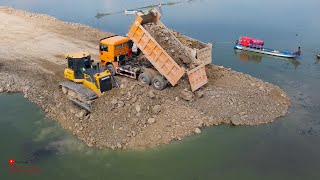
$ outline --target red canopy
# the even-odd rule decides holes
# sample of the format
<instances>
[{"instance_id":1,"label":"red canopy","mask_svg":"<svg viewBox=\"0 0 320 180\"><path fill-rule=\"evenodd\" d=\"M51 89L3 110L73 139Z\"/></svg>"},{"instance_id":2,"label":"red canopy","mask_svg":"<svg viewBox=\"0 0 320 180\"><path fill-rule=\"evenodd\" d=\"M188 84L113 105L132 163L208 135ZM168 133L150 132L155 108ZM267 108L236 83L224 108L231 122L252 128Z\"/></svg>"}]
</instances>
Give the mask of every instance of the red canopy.
<instances>
[{"instance_id":1,"label":"red canopy","mask_svg":"<svg viewBox=\"0 0 320 180\"><path fill-rule=\"evenodd\" d=\"M262 46L264 45L264 41L257 39L252 38L244 36L243 35L240 39L240 44L243 46L247 46L247 47L251 45L256 46Z\"/></svg>"}]
</instances>

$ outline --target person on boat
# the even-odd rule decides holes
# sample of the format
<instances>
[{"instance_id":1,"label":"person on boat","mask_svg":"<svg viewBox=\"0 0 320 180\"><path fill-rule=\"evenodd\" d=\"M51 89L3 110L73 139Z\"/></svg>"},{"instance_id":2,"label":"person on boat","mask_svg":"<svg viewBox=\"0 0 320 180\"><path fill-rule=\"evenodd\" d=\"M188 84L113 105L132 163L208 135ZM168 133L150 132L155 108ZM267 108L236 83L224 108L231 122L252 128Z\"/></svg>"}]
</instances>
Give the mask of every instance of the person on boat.
<instances>
[{"instance_id":1,"label":"person on boat","mask_svg":"<svg viewBox=\"0 0 320 180\"><path fill-rule=\"evenodd\" d=\"M298 47L298 51L292 54L298 55L301 55L301 49L302 48Z\"/></svg>"},{"instance_id":2,"label":"person on boat","mask_svg":"<svg viewBox=\"0 0 320 180\"><path fill-rule=\"evenodd\" d=\"M285 54L290 54L289 50L287 50L286 49Z\"/></svg>"}]
</instances>

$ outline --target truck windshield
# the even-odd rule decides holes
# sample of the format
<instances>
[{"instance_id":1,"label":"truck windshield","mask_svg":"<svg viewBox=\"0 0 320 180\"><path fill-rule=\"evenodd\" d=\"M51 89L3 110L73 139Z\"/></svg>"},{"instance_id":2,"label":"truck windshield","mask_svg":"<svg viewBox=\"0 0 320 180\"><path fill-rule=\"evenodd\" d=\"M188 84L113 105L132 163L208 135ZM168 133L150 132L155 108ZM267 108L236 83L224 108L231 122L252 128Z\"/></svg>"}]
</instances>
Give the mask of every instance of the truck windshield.
<instances>
[{"instance_id":1,"label":"truck windshield","mask_svg":"<svg viewBox=\"0 0 320 180\"><path fill-rule=\"evenodd\" d=\"M100 51L104 51L108 52L108 45L102 44L100 44Z\"/></svg>"}]
</instances>

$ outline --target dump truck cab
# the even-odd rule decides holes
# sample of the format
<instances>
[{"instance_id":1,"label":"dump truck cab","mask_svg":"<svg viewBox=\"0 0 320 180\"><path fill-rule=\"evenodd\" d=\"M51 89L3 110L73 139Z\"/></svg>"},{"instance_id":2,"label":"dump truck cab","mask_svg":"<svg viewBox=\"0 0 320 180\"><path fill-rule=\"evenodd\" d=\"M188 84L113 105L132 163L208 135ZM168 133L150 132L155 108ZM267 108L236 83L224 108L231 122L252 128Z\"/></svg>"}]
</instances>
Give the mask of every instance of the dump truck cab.
<instances>
[{"instance_id":1,"label":"dump truck cab","mask_svg":"<svg viewBox=\"0 0 320 180\"><path fill-rule=\"evenodd\" d=\"M142 84L150 85L152 78L161 75L153 67L151 63L145 62L139 62L136 57L137 54L132 55L128 56L133 46L133 42L127 37L115 35L115 36L108 37L100 40L100 58L101 66L109 71L112 75L116 75L116 74L134 79L138 79ZM167 81L162 78L158 78L160 82L156 89L161 90L166 87Z\"/></svg>"},{"instance_id":2,"label":"dump truck cab","mask_svg":"<svg viewBox=\"0 0 320 180\"><path fill-rule=\"evenodd\" d=\"M100 57L101 65L105 66L105 67L109 64L113 64L114 67L117 67L117 62L122 58L123 58L128 55L129 49L131 49L132 43L132 41L127 37L125 37L116 35L114 36L108 37L100 40L100 47L99 49L100 53Z\"/></svg>"}]
</instances>

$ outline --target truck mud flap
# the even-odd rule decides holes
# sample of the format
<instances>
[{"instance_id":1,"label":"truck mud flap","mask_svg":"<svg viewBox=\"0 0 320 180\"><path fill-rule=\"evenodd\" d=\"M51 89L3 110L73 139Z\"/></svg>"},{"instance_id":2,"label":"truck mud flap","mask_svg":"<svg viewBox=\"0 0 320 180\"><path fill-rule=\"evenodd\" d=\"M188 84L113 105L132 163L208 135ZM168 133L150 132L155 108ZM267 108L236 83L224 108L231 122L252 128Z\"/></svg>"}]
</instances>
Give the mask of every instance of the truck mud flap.
<instances>
[{"instance_id":1,"label":"truck mud flap","mask_svg":"<svg viewBox=\"0 0 320 180\"><path fill-rule=\"evenodd\" d=\"M205 69L205 64L202 64L193 69L189 71L187 71L188 78L190 83L192 92L196 91L198 89L204 85L208 83L208 80Z\"/></svg>"}]
</instances>

